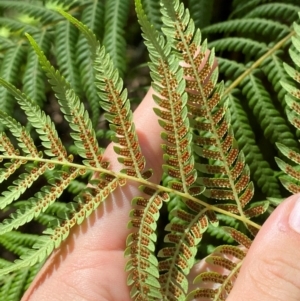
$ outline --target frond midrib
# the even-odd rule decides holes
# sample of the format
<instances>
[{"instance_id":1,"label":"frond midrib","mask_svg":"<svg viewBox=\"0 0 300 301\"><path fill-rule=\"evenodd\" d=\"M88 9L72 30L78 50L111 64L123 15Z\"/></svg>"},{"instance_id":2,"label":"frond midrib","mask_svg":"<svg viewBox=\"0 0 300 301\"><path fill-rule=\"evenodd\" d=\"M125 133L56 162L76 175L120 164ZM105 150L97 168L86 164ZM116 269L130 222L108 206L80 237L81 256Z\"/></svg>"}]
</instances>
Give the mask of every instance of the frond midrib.
<instances>
[{"instance_id":1,"label":"frond midrib","mask_svg":"<svg viewBox=\"0 0 300 301\"><path fill-rule=\"evenodd\" d=\"M260 225L248 219L219 208L219 207L209 204L194 197L187 193L183 193L172 189L168 187L166 187L153 183L142 178L138 178L124 174L124 173L112 171L101 167L95 167L78 164L67 161L63 162L58 160L52 159L39 158L27 156L10 156L0 155L0 160L10 159L14 159L25 160L30 161L43 162L56 165L71 167L81 170L87 171L91 171L97 173L103 173L120 179L124 178L145 186L153 188L153 189L170 193L174 193L180 196L184 199L189 199L205 207L209 210L221 213L230 216L247 224L252 226L257 229L261 229Z\"/></svg>"}]
</instances>

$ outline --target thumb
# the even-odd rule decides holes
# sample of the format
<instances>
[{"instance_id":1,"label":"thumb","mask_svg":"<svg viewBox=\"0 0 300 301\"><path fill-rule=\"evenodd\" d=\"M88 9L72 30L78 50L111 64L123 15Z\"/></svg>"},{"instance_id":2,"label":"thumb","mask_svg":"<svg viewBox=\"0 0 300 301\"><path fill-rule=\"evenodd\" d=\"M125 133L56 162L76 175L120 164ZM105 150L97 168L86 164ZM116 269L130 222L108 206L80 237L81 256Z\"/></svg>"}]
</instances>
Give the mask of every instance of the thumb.
<instances>
[{"instance_id":1,"label":"thumb","mask_svg":"<svg viewBox=\"0 0 300 301\"><path fill-rule=\"evenodd\" d=\"M267 301L271 300L286 301L286 300L293 301L300 300L300 194L290 197L281 204L272 214L263 226L259 232L247 254L239 275L227 301L249 301Z\"/></svg>"}]
</instances>

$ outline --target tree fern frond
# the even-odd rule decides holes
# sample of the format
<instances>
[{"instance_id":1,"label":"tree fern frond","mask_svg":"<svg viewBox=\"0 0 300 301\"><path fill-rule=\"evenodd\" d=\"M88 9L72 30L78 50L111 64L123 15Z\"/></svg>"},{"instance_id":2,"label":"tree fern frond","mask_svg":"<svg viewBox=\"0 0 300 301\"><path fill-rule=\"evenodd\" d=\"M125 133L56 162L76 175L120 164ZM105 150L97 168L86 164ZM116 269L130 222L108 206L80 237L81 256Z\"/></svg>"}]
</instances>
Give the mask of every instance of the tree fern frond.
<instances>
[{"instance_id":1,"label":"tree fern frond","mask_svg":"<svg viewBox=\"0 0 300 301\"><path fill-rule=\"evenodd\" d=\"M278 110L274 106L271 99L269 93L265 90L261 81L258 77L253 74L249 74L249 80L241 83L242 87L242 92L248 100L249 107L251 108L256 117L260 122L261 126L264 131L264 135L273 143L279 140L286 145L294 149L298 148L298 143L295 137L291 132L287 123ZM276 123L276 133L273 129L271 131L272 123L274 127Z\"/></svg>"},{"instance_id":2,"label":"tree fern frond","mask_svg":"<svg viewBox=\"0 0 300 301\"><path fill-rule=\"evenodd\" d=\"M92 57L95 57L96 85L101 101L101 105L108 113L105 114L106 119L111 123L110 128L117 134L113 139L113 141L118 144L114 148L117 154L122 155L117 159L126 167L131 167L124 170L128 175L134 175L140 177L150 177L149 173L142 175L145 167L145 159L141 152L134 126L132 122L132 114L127 96L127 90L123 90L123 82L118 74L109 55L107 55L104 47L100 48L96 55L94 54L95 46L99 44L95 40L95 36L91 34L81 22L75 20L71 16L67 16L70 21L77 25L88 40L91 47Z\"/></svg>"},{"instance_id":3,"label":"tree fern frond","mask_svg":"<svg viewBox=\"0 0 300 301\"><path fill-rule=\"evenodd\" d=\"M25 54L25 50L24 46L20 43L20 44L7 50L4 56L1 66L0 73L0 77L13 84L18 84L18 78L17 74L19 74L23 59ZM14 100L10 93L4 88L0 86L0 109L11 114L14 104Z\"/></svg>"},{"instance_id":4,"label":"tree fern frond","mask_svg":"<svg viewBox=\"0 0 300 301\"><path fill-rule=\"evenodd\" d=\"M233 18L238 18L243 16L247 14L258 7L259 5L259 7L270 2L269 0L255 0L245 1L237 0L233 3L233 7L234 7L230 17ZM284 0L284 3L287 4L295 4L295 0ZM268 5L273 6L274 6L278 3L271 3Z\"/></svg>"},{"instance_id":5,"label":"tree fern frond","mask_svg":"<svg viewBox=\"0 0 300 301\"><path fill-rule=\"evenodd\" d=\"M194 298L205 298L212 301L217 300L225 300L228 296L232 288L247 252L251 244L251 240L245 235L234 228L224 227L224 230L228 232L239 244L243 246L244 250L236 246L228 245L221 245L215 249L213 253L208 256L205 261L210 268L209 272L203 272L194 279L195 283L199 283L200 287L189 293L186 300L194 300ZM215 269L219 272L214 272Z\"/></svg>"},{"instance_id":6,"label":"tree fern frond","mask_svg":"<svg viewBox=\"0 0 300 301\"><path fill-rule=\"evenodd\" d=\"M130 260L127 262L126 269L129 273L127 280L127 284L132 287L130 294L135 300L156 300L162 298L160 290L160 284L158 280L159 276L158 265L158 261L154 255L156 238L156 222L159 216L159 210L162 206L162 202L168 200L168 195L164 193L164 195L144 187L140 188L149 195L149 198L145 197L137 197L132 200L132 204L135 208L130 212L131 220L128 226L130 228L135 228L135 232L132 232L128 237L126 243L127 247L125 251L125 255L130 255ZM143 282L139 281L144 278Z\"/></svg>"},{"instance_id":7,"label":"tree fern frond","mask_svg":"<svg viewBox=\"0 0 300 301\"><path fill-rule=\"evenodd\" d=\"M265 42L267 38L267 40L273 41L276 38L281 39L291 31L288 26L281 24L276 21L268 20L260 18L247 18L243 19L231 20L216 24L211 25L205 28L202 32L202 34L206 35L220 33L224 33L226 34L234 32L238 34L247 34L255 35L255 37L262 36Z\"/></svg>"},{"instance_id":8,"label":"tree fern frond","mask_svg":"<svg viewBox=\"0 0 300 301\"><path fill-rule=\"evenodd\" d=\"M162 25L160 9L160 5L159 1L153 0L142 0L142 5L149 21L155 28L156 30L160 31Z\"/></svg>"},{"instance_id":9,"label":"tree fern frond","mask_svg":"<svg viewBox=\"0 0 300 301\"><path fill-rule=\"evenodd\" d=\"M46 8L40 5L32 4L27 2L21 1L1 1L0 3L0 7L2 8L6 8L13 9L20 12L27 14L31 17L32 17L38 20L43 24L46 24L52 22L58 21L60 17L57 13Z\"/></svg>"},{"instance_id":10,"label":"tree fern frond","mask_svg":"<svg viewBox=\"0 0 300 301\"><path fill-rule=\"evenodd\" d=\"M259 18L261 17L269 19L274 19L278 21L279 19L282 23L286 23L288 24L292 23L296 18L297 20L297 11L299 10L299 6L287 3L267 3L255 8L245 15L245 17L250 18Z\"/></svg>"},{"instance_id":11,"label":"tree fern frond","mask_svg":"<svg viewBox=\"0 0 300 301\"><path fill-rule=\"evenodd\" d=\"M174 55L170 54L170 44L165 41L163 37L158 34L150 24L146 16L140 1L136 1L136 9L139 21L144 33L145 43L149 51L152 63L150 64L151 74L154 81L153 86L157 93L153 97L159 108L154 109L155 113L160 117L159 122L163 129L162 137L165 141L163 148L165 153L164 157L165 163L163 166L165 173L169 175L172 179L169 183L171 188L177 190L187 193L192 193L193 187L190 186L195 182L196 177L193 158L189 144L191 140L191 135L188 131L188 126L187 111L183 109L187 100L185 92L185 82L183 78L183 73L179 66L179 62ZM186 275L192 267L197 248L195 247L201 239L201 233L206 230L205 224L208 224L208 220L205 214L207 208L198 208L196 203L187 201L191 209L196 208L195 213L191 214L187 212L172 210L173 214L179 219L187 225L188 232L182 232L178 229L176 234L173 233L178 225L174 223L170 224L168 231L173 231L165 237L167 242L175 243L175 246L170 248L164 248L159 252L158 256L167 258L159 262L159 269L163 274L158 278L161 285L161 290L168 299L176 295L178 300L182 300L187 291L187 282ZM199 187L195 187L195 194L202 192ZM176 243L171 237L176 237Z\"/></svg>"},{"instance_id":12,"label":"tree fern frond","mask_svg":"<svg viewBox=\"0 0 300 301\"><path fill-rule=\"evenodd\" d=\"M9 276L13 278L10 285L6 292L5 299L7 301L19 301L21 298L25 290L25 286L26 284L29 271L29 269L22 269L11 275Z\"/></svg>"},{"instance_id":13,"label":"tree fern frond","mask_svg":"<svg viewBox=\"0 0 300 301\"><path fill-rule=\"evenodd\" d=\"M280 58L280 53L275 53L264 61L262 65L262 70L265 75L270 83L272 84L274 90L277 94L280 104L284 111L286 108L286 103L285 98L286 92L285 90L280 83L281 81L290 82L291 82L291 80L285 71L283 66L282 61Z\"/></svg>"},{"instance_id":14,"label":"tree fern frond","mask_svg":"<svg viewBox=\"0 0 300 301\"><path fill-rule=\"evenodd\" d=\"M78 97L70 87L68 82L60 75L59 71L55 70L54 68L47 59L42 51L33 39L33 38L28 35L27 36L36 53L43 68L56 95L61 106L61 110L65 115L66 120L70 122L70 126L76 133L71 134L79 153L82 157L87 159L82 163L95 167L99 167L107 163L102 162L102 151L99 146L87 112Z\"/></svg>"},{"instance_id":15,"label":"tree fern frond","mask_svg":"<svg viewBox=\"0 0 300 301\"><path fill-rule=\"evenodd\" d=\"M1 169L0 178L0 182L4 181L5 180L17 170L22 164L26 163L26 161L22 160L12 160L12 162L10 163L6 163L5 168ZM11 142L8 138L4 133L0 133L0 149L4 154L11 155L19 155L19 150L16 150Z\"/></svg>"},{"instance_id":16,"label":"tree fern frond","mask_svg":"<svg viewBox=\"0 0 300 301\"><path fill-rule=\"evenodd\" d=\"M81 224L83 220L91 214L108 195L120 185L124 185L123 182L116 178L108 176L99 181L98 192L96 186L95 189L96 195L91 194L86 191L82 193L82 199L79 195L79 199L83 201L82 203L78 203L78 207L75 212L55 229L49 228L43 232L45 235L38 237L37 241L27 253L22 255L12 264L4 268L0 269L0 276L27 267L31 266L42 261L51 254L54 249L59 247L63 240L67 238L70 232L70 229L77 225ZM76 170L72 169L73 171L72 175L68 174L60 182L56 182L57 186L54 186L58 193L63 192L57 187L62 185L66 185L70 178L78 174ZM40 202L41 211L44 211L51 202L51 195L46 192L44 202ZM23 220L17 221L22 223L27 217L32 218L34 214L32 211L32 216L26 215ZM3 224L1 228L12 227L12 225L8 223L9 224ZM19 216L21 212L20 211L16 214Z\"/></svg>"},{"instance_id":17,"label":"tree fern frond","mask_svg":"<svg viewBox=\"0 0 300 301\"><path fill-rule=\"evenodd\" d=\"M110 129L114 131L116 135L112 139L116 145L114 148L115 152L119 155L118 160L127 168L123 171L129 175L133 175L137 177L142 177L146 162L139 145L137 136L132 118L132 113L127 95L127 90L123 88L123 82L119 76L118 72L114 67L110 55L106 53L105 48L101 47L96 58L95 64L96 78L96 84L101 101L100 103L102 108L106 111L105 117L110 123Z\"/></svg>"},{"instance_id":18,"label":"tree fern frond","mask_svg":"<svg viewBox=\"0 0 300 301\"><path fill-rule=\"evenodd\" d=\"M2 209L4 208L15 200L19 198L21 194L22 194L45 172L48 167L49 169L49 165L44 164L40 164L29 168L28 166L27 169L27 173L21 174L18 179L14 181L13 186L9 186L7 191L3 191L1 194L0 199L0 208ZM18 163L20 164L22 163L24 164L25 162ZM11 165L9 169L12 169Z\"/></svg>"},{"instance_id":19,"label":"tree fern frond","mask_svg":"<svg viewBox=\"0 0 300 301\"><path fill-rule=\"evenodd\" d=\"M216 51L221 51L240 52L245 55L246 55L247 61L253 58L255 59L261 57L268 49L266 44L262 42L258 42L248 38L238 37L228 37L226 38L220 39L209 43L209 47L212 47L216 49Z\"/></svg>"},{"instance_id":20,"label":"tree fern frond","mask_svg":"<svg viewBox=\"0 0 300 301\"><path fill-rule=\"evenodd\" d=\"M28 288L37 275L39 271L40 271L43 266L45 262L45 260L34 265L29 268L29 273L27 274L26 281L24 284L24 294ZM18 301L17 299L16 301Z\"/></svg>"},{"instance_id":21,"label":"tree fern frond","mask_svg":"<svg viewBox=\"0 0 300 301\"><path fill-rule=\"evenodd\" d=\"M188 4L192 19L194 20L196 28L200 28L203 33L203 29L209 25L212 17L214 4L214 0L189 0Z\"/></svg>"},{"instance_id":22,"label":"tree fern frond","mask_svg":"<svg viewBox=\"0 0 300 301\"><path fill-rule=\"evenodd\" d=\"M4 276L1 280L0 300L11 301L19 301L22 297L25 292L28 288L29 284L33 281L33 279L37 274L40 269L43 266L39 263L29 268L20 269L20 270Z\"/></svg>"},{"instance_id":23,"label":"tree fern frond","mask_svg":"<svg viewBox=\"0 0 300 301\"><path fill-rule=\"evenodd\" d=\"M13 41L7 37L0 36L0 52L2 52L8 49L9 48L14 47L16 46L14 42L15 41Z\"/></svg>"},{"instance_id":24,"label":"tree fern frond","mask_svg":"<svg viewBox=\"0 0 300 301\"><path fill-rule=\"evenodd\" d=\"M39 134L43 145L48 149L44 152L49 156L54 156L60 161L64 160L68 161L67 154L66 150L61 141L58 137L58 133L56 132L54 124L50 120L49 116L46 116L44 112L30 99L24 94L9 83L4 80L0 78L0 84L10 92L18 101L21 107L27 115L28 119L31 123L36 129ZM32 155L36 156L35 151ZM16 135L17 139L19 137Z\"/></svg>"},{"instance_id":25,"label":"tree fern frond","mask_svg":"<svg viewBox=\"0 0 300 301\"><path fill-rule=\"evenodd\" d=\"M78 31L74 25L67 21L57 23L56 27L55 38L56 52L56 56L58 67L61 73L66 79L74 90L77 95L82 95L81 88L79 82L79 75L77 70L76 53L73 49L76 49L76 45L78 40ZM43 47L42 50L46 53ZM41 45L40 43L37 44Z\"/></svg>"},{"instance_id":26,"label":"tree fern frond","mask_svg":"<svg viewBox=\"0 0 300 301\"><path fill-rule=\"evenodd\" d=\"M299 119L300 111L300 107L299 103L300 95L300 90L293 85L289 83L282 81L281 83L283 87L288 93L286 96L286 101L288 108L288 116L289 120L296 128L300 129L300 117ZM295 194L300 191L300 187L299 183L300 179L300 174L296 167L294 167L280 159L276 157L276 161L280 169L289 176L279 178L286 189ZM297 35L294 37L292 37L292 43L295 49L295 50L290 49L290 55L294 63L298 68L300 65L300 25L294 24L294 29ZM279 149L286 157L295 162L299 165L300 161L299 159L300 157L299 153L294 151L286 145L281 143L277 145ZM284 67L287 73L296 83L300 83L299 76L299 72L291 66L284 64Z\"/></svg>"},{"instance_id":27,"label":"tree fern frond","mask_svg":"<svg viewBox=\"0 0 300 301\"><path fill-rule=\"evenodd\" d=\"M194 168L194 160L191 149L189 146L192 136L188 131L189 124L185 107L188 96L184 93L185 85L185 81L183 77L183 73L179 66L179 62L176 57L170 54L170 45L152 29L141 9L141 15L139 20L146 35L146 41L145 43L149 50L151 61L150 68L152 72L153 84L153 88L159 94L152 96L159 107L154 110L160 119L159 122L164 131L161 135L166 143L163 147L165 153L164 157L165 163L163 167L164 171L171 176L174 180L169 182L170 186L176 190L182 191L187 193L196 179L196 171ZM160 55L162 59L157 59Z\"/></svg>"},{"instance_id":28,"label":"tree fern frond","mask_svg":"<svg viewBox=\"0 0 300 301\"><path fill-rule=\"evenodd\" d=\"M260 72L257 70L252 70L242 65L235 62L219 58L220 70L225 73L226 76L233 78L238 78L243 73L249 75L244 80L240 82L240 89L242 94L246 97L248 106L249 106L264 132L265 137L273 143L277 142L279 135L281 140L283 139L288 146L292 148L298 148L298 143L294 135L290 130L289 126L283 115L274 104L267 90L265 89L261 79ZM270 124L276 125L280 124L281 130L275 133L270 130ZM275 64L278 64L278 58L274 56L271 61ZM278 75L276 75L274 80L272 75L269 75L270 80L275 81ZM267 66L265 72L271 68ZM263 101L256 101L259 99L257 98L265 100ZM274 118L269 118L270 114ZM230 92L227 88L227 93ZM274 65L272 65L273 69Z\"/></svg>"},{"instance_id":29,"label":"tree fern frond","mask_svg":"<svg viewBox=\"0 0 300 301\"><path fill-rule=\"evenodd\" d=\"M232 125L239 147L245 155L245 159L250 169L250 172L253 177L254 182L260 187L265 195L270 196L275 196L279 197L281 196L279 184L276 178L273 170L268 162L264 159L260 149L258 147L246 113L243 109L239 100L239 99L230 93L229 98L229 107L232 118Z\"/></svg>"},{"instance_id":30,"label":"tree fern frond","mask_svg":"<svg viewBox=\"0 0 300 301\"><path fill-rule=\"evenodd\" d=\"M23 90L26 95L30 98L34 100L40 107L45 100L45 96L44 92L45 88L45 82L44 75L39 65L38 58L32 48L28 50L27 59L27 63L23 79ZM45 30L33 35L34 38L38 43L43 51L47 53L50 47L51 35Z\"/></svg>"},{"instance_id":31,"label":"tree fern frond","mask_svg":"<svg viewBox=\"0 0 300 301\"><path fill-rule=\"evenodd\" d=\"M128 17L129 13L130 1L128 0L111 0L105 2L105 30L102 44L106 48L106 52L109 53L114 65L119 71L121 78L124 74L126 69L126 62L125 64L126 56L126 41L124 38L124 28L127 22Z\"/></svg>"},{"instance_id":32,"label":"tree fern frond","mask_svg":"<svg viewBox=\"0 0 300 301\"><path fill-rule=\"evenodd\" d=\"M44 212L62 193L73 179L74 179L79 175L79 171L76 169L69 174L67 172L57 171L53 187L47 186L42 188L42 190L33 197L29 199L27 204L26 204L15 212L11 214L9 219L5 219L0 225L0 235L8 232L14 229L17 229L24 224L27 223L39 215L40 212ZM13 196L8 200L6 194L2 201L7 202L11 200L15 193L13 192L18 189L11 190ZM18 185L15 186L18 187Z\"/></svg>"},{"instance_id":33,"label":"tree fern frond","mask_svg":"<svg viewBox=\"0 0 300 301\"><path fill-rule=\"evenodd\" d=\"M6 248L6 249L15 254L20 256L21 255L27 252L29 248L31 248L36 242L37 236L33 234L23 233L15 231L12 231L12 232L1 235L0 236L0 244Z\"/></svg>"},{"instance_id":34,"label":"tree fern frond","mask_svg":"<svg viewBox=\"0 0 300 301\"><path fill-rule=\"evenodd\" d=\"M141 186L132 198L125 254L128 260L126 267L130 296L135 301L225 300L228 296L252 242L247 233L254 237L261 226L252 220L262 223L288 193L278 185L279 181L292 193L300 193L300 158L298 137L300 133L300 91L297 86L300 81L300 25L290 26L300 8L300 0L232 0L225 10L220 8L215 0L134 0L136 12L146 47L140 44L140 38L132 35L138 33L136 20L129 0L50 0L1 1L0 5L0 134L0 250L10 261L0 258L0 300L18 301L49 255L78 227L111 195L128 181ZM133 65L132 53L140 60L144 60L148 53L154 111L160 130L162 163L153 183L150 177L153 165L146 171L146 162L133 120L130 99L135 87L148 84L148 77L140 67L127 74L126 69L128 54ZM103 155L103 147L111 142L123 170L113 171ZM208 270L194 279L196 290L192 291L189 273L202 257ZM24 30L31 44L32 48L24 44ZM128 90L123 87L122 74L126 74ZM282 156L274 160L275 144ZM292 59L297 67L285 65ZM204 34L208 37L208 42L200 37ZM205 27L202 33L195 26ZM40 234L28 236L27 231ZM225 81L218 83L218 75ZM140 99L138 92L133 98Z\"/></svg>"},{"instance_id":35,"label":"tree fern frond","mask_svg":"<svg viewBox=\"0 0 300 301\"><path fill-rule=\"evenodd\" d=\"M18 20L12 19L13 18L0 17L0 24L1 26L5 26L7 28L11 31L16 32L18 32L18 34L22 34L23 32L27 32L33 34L37 32L38 32L38 28L35 26L29 24L25 24L25 23Z\"/></svg>"},{"instance_id":36,"label":"tree fern frond","mask_svg":"<svg viewBox=\"0 0 300 301\"><path fill-rule=\"evenodd\" d=\"M96 127L99 121L100 111L99 98L97 94L97 90L94 84L95 80L94 72L90 72L90 70L94 70L93 65L93 61L88 53L89 53L90 49L89 45L86 42L86 40L82 34L78 39L76 47L76 60L79 67L80 77L80 81L91 109L92 117L92 124ZM104 6L103 1L99 0L97 1L93 1L91 5L87 5L82 12L81 19L82 23L87 25L93 32L98 33L99 40L103 38L104 26Z\"/></svg>"},{"instance_id":37,"label":"tree fern frond","mask_svg":"<svg viewBox=\"0 0 300 301\"><path fill-rule=\"evenodd\" d=\"M199 145L197 152L200 156L210 160L224 169L226 175L222 176L218 175L216 178L200 177L200 182L209 187L204 191L204 195L210 198L221 200L229 199L236 202L238 206L239 212L243 217L243 209L253 196L253 185L249 182L250 178L246 168L242 153L240 153L234 140L232 131L229 126L230 118L229 114L224 114L227 106L223 98L222 102L223 84L216 86L217 70L213 71L214 55L213 50L209 55L201 71L200 66L204 59L206 49L204 45L200 45L200 31L196 31L194 38L193 36L194 26L193 21L189 19L189 14L178 1L171 3L164 3L165 6L164 15L170 19L166 22L167 28L162 30L173 40L174 49L182 53L182 57L187 67L184 67L185 76L191 79L187 81L187 90L189 94L189 109L191 113L198 117L192 120L192 126L197 132L193 139L195 144Z\"/></svg>"}]
</instances>

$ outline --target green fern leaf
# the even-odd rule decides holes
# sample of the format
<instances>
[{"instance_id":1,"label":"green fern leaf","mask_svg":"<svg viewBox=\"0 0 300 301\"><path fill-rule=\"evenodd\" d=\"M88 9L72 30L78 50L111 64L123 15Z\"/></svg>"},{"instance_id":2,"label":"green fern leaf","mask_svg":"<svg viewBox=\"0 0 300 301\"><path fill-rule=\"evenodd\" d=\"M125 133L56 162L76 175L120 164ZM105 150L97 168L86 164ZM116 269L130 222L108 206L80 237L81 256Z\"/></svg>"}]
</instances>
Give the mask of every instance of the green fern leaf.
<instances>
[{"instance_id":1,"label":"green fern leaf","mask_svg":"<svg viewBox=\"0 0 300 301\"><path fill-rule=\"evenodd\" d=\"M257 39L259 35L260 36L264 37L264 41L274 41L274 39L281 39L291 31L288 26L281 24L276 21L267 20L260 18L251 18L247 17L246 19L231 20L216 24L210 26L205 28L202 32L205 35L221 33L229 34L231 33L235 33L239 35L250 33L256 36Z\"/></svg>"},{"instance_id":2,"label":"green fern leaf","mask_svg":"<svg viewBox=\"0 0 300 301\"><path fill-rule=\"evenodd\" d=\"M81 95L82 94L80 85L79 81L79 77L77 69L76 54L75 50L78 39L78 30L70 22L66 21L65 22L61 22L56 25L55 39L56 51L56 55L58 67L63 75L70 84L70 85L74 90L77 95ZM42 47L42 49L45 54L45 51ZM42 44L38 42L39 46Z\"/></svg>"},{"instance_id":3,"label":"green fern leaf","mask_svg":"<svg viewBox=\"0 0 300 301\"><path fill-rule=\"evenodd\" d=\"M1 65L0 76L4 79L13 84L18 84L18 78L17 74L21 71L20 70L25 53L24 45L20 44L15 47L8 49L5 54L4 58ZM0 89L0 109L10 114L11 114L14 104L14 100L10 93L6 89L2 87Z\"/></svg>"},{"instance_id":4,"label":"green fern leaf","mask_svg":"<svg viewBox=\"0 0 300 301\"><path fill-rule=\"evenodd\" d=\"M76 133L71 134L73 139L74 139L79 153L82 157L87 158L83 163L94 167L101 167L103 163L106 167L108 163L101 162L102 158L102 151L99 147L96 138L94 130L92 129L92 125L87 112L77 96L63 77L54 68L47 59L44 54L36 43L28 34L27 36L30 42L39 58L41 64L58 99L62 111L65 115L66 120L70 122L70 126Z\"/></svg>"},{"instance_id":5,"label":"green fern leaf","mask_svg":"<svg viewBox=\"0 0 300 301\"><path fill-rule=\"evenodd\" d=\"M23 82L23 90L26 95L30 98L34 100L40 107L45 100L45 93L44 95L45 87L45 82L44 75L39 65L38 58L35 53L33 49L29 49L27 56L27 60L28 62L24 73ZM43 51L47 53L50 47L50 43L51 35L49 35L47 31L43 31L33 35L34 38L38 43Z\"/></svg>"},{"instance_id":6,"label":"green fern leaf","mask_svg":"<svg viewBox=\"0 0 300 301\"><path fill-rule=\"evenodd\" d=\"M264 194L268 196L274 196L281 197L279 182L275 177L275 174L270 165L263 157L261 151L257 145L255 138L253 133L246 113L243 109L239 100L231 94L229 96L229 108L231 113L232 119L232 126L240 149L245 154L245 160L249 167L251 175L252 175L255 182L261 189Z\"/></svg>"},{"instance_id":7,"label":"green fern leaf","mask_svg":"<svg viewBox=\"0 0 300 301\"><path fill-rule=\"evenodd\" d=\"M196 289L189 293L186 300L194 300L194 298L206 297L207 299L212 301L219 300L225 300L228 296L232 288L247 252L251 244L251 240L245 235L234 228L224 227L224 230L228 232L232 237L236 241L243 246L245 250L235 246L227 245L222 245L216 248L213 253L208 256L205 261L208 264L216 267L217 272L203 272L195 278L195 283L199 283L200 288Z\"/></svg>"},{"instance_id":8,"label":"green fern leaf","mask_svg":"<svg viewBox=\"0 0 300 301\"><path fill-rule=\"evenodd\" d=\"M128 17L129 13L130 1L128 0L111 0L105 2L105 29L104 36L102 44L106 49L107 53L109 53L114 65L118 70L121 77L124 75L126 68L126 59L124 49L126 49L126 41L124 38L124 28L127 22Z\"/></svg>"},{"instance_id":9,"label":"green fern leaf","mask_svg":"<svg viewBox=\"0 0 300 301\"><path fill-rule=\"evenodd\" d=\"M19 35L24 33L25 32L31 33L32 34L36 33L38 30L38 28L30 24L25 24L25 23L18 20L12 19L13 18L0 17L0 25L4 26L10 30L10 31L14 32Z\"/></svg>"},{"instance_id":10,"label":"green fern leaf","mask_svg":"<svg viewBox=\"0 0 300 301\"><path fill-rule=\"evenodd\" d=\"M149 195L149 199L142 197L137 197L132 200L132 205L137 208L132 210L130 214L132 219L129 223L128 228L135 228L135 232L131 233L128 237L126 243L127 247L124 254L131 257L126 266L126 270L130 272L127 280L127 284L132 287L130 294L135 300L156 300L162 298L160 291L160 284L158 280L159 276L158 266L158 262L154 254L156 238L156 222L159 216L159 210L162 206L162 202L168 200L168 194L163 195L143 187L140 188ZM140 279L145 279L141 283Z\"/></svg>"},{"instance_id":11,"label":"green fern leaf","mask_svg":"<svg viewBox=\"0 0 300 301\"><path fill-rule=\"evenodd\" d=\"M155 0L142 0L142 5L149 21L155 28L156 30L160 31L162 25L160 9L160 5L159 1Z\"/></svg>"},{"instance_id":12,"label":"green fern leaf","mask_svg":"<svg viewBox=\"0 0 300 301\"><path fill-rule=\"evenodd\" d=\"M189 0L189 8L191 15L191 16L195 23L196 28L200 28L202 30L202 34L204 28L209 25L213 14L213 9L215 4L214 1L210 0Z\"/></svg>"},{"instance_id":13,"label":"green fern leaf","mask_svg":"<svg viewBox=\"0 0 300 301\"><path fill-rule=\"evenodd\" d=\"M91 109L92 117L91 117L94 127L98 125L100 113L99 97L98 97L96 88L94 84L95 80L94 73L89 71L93 69L93 61L87 53L89 53L90 49L89 45L86 42L86 40L83 35L80 35L76 46L76 60L79 67L80 77L80 81ZM103 1L99 0L98 1L94 1L83 9L81 19L82 23L87 25L93 32L97 33L100 40L103 38L104 26L104 6Z\"/></svg>"},{"instance_id":14,"label":"green fern leaf","mask_svg":"<svg viewBox=\"0 0 300 301\"><path fill-rule=\"evenodd\" d=\"M260 17L269 19L273 19L278 20L279 18L281 22L289 24L293 22L298 17L297 13L299 9L299 6L294 5L294 3L288 4L290 3L267 3L260 5L260 6L253 9L248 13L246 15L247 18L260 18Z\"/></svg>"},{"instance_id":15,"label":"green fern leaf","mask_svg":"<svg viewBox=\"0 0 300 301\"><path fill-rule=\"evenodd\" d=\"M43 24L48 24L46 23L54 22L59 20L59 15L55 12L48 9L40 5L32 4L27 2L21 1L1 1L0 3L0 7L4 8L15 9L15 10L29 15L29 16L34 18L38 20Z\"/></svg>"},{"instance_id":16,"label":"green fern leaf","mask_svg":"<svg viewBox=\"0 0 300 301\"><path fill-rule=\"evenodd\" d=\"M60 161L67 160L67 153L61 141L58 137L58 133L56 132L54 124L50 120L49 116L46 116L44 112L30 99L24 94L9 83L4 80L0 78L0 84L10 92L18 101L21 107L25 112L28 118L31 123L36 129L40 136L42 143L47 149L45 152L48 156L54 156ZM37 155L35 151L31 152L34 148L30 147L29 149L32 156L36 156ZM16 138L20 139L21 132L15 130L15 132L20 132L16 134ZM26 145L26 141L22 143Z\"/></svg>"},{"instance_id":17,"label":"green fern leaf","mask_svg":"<svg viewBox=\"0 0 300 301\"><path fill-rule=\"evenodd\" d=\"M128 175L142 177L146 162L144 156L142 155L132 118L132 114L127 96L127 89L123 90L123 82L119 77L118 72L114 67L109 55L107 55L104 46L99 51L95 61L96 81L96 85L99 91L98 93L101 100L101 107L106 111L105 118L111 123L110 127L115 133L113 140L116 145L114 148L115 152L119 155L118 159L124 166L129 167L122 171Z\"/></svg>"}]
</instances>

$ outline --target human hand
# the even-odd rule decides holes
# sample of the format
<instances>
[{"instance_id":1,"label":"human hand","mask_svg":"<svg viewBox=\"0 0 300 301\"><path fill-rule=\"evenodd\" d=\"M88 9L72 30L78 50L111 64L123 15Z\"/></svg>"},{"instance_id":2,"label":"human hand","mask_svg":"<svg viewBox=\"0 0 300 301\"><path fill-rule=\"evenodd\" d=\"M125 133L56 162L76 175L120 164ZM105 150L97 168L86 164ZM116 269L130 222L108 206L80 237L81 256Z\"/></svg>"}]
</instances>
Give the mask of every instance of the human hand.
<instances>
[{"instance_id":1,"label":"human hand","mask_svg":"<svg viewBox=\"0 0 300 301\"><path fill-rule=\"evenodd\" d=\"M74 228L70 235L60 248L50 257L36 279L23 297L22 301L52 301L56 300L71 301L83 300L92 301L100 300L113 301L117 300L124 301L130 300L129 289L126 284L127 275L124 270L126 260L124 256L125 243L128 232L126 226L129 220L129 212L131 208L131 199L138 194L138 184L129 182L125 187L119 188L80 226ZM300 278L298 274L300 270L300 256L297 252L300 248L300 210L300 201L297 201L297 196L292 196L277 208L261 229L249 250L235 285L227 301L259 301L277 300L282 301L300 300ZM134 120L143 152L149 165L155 171L151 182L158 182L162 172L162 155L160 134L161 129L157 122L157 118L152 109L154 105L150 91L134 114ZM113 171L122 169L110 144L105 153L105 158L109 159Z\"/></svg>"}]
</instances>

